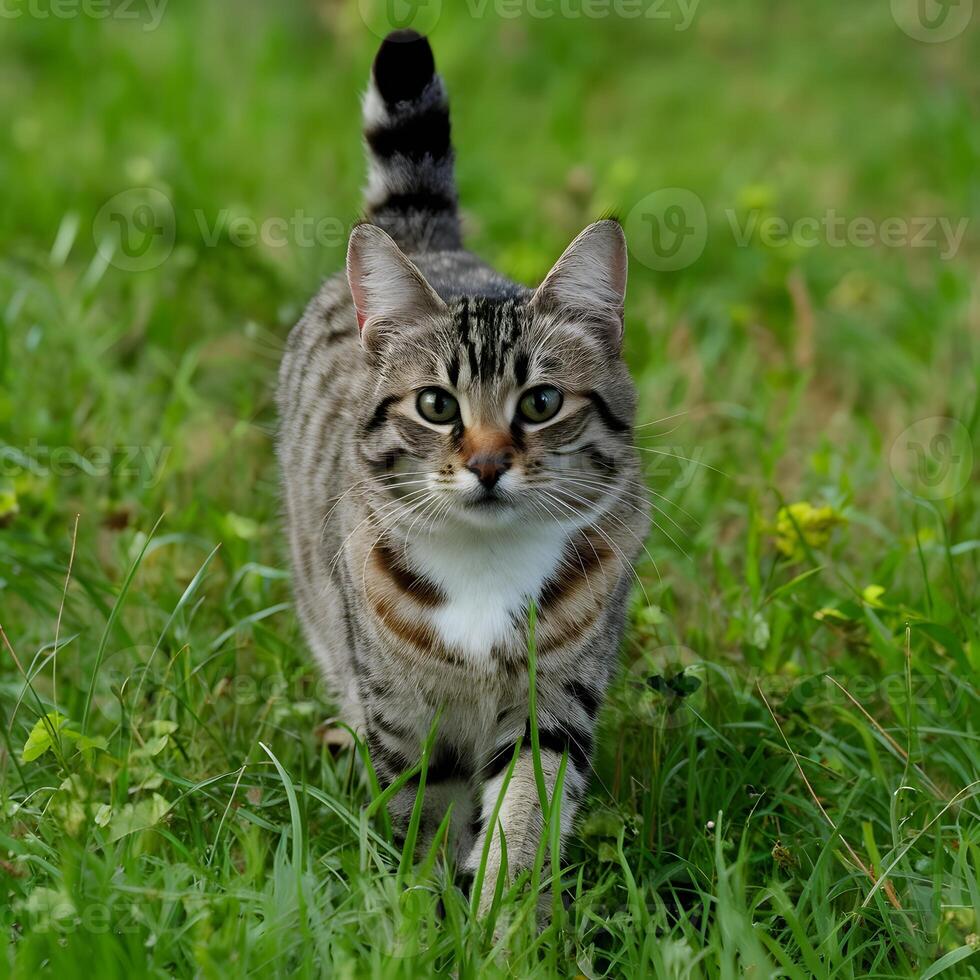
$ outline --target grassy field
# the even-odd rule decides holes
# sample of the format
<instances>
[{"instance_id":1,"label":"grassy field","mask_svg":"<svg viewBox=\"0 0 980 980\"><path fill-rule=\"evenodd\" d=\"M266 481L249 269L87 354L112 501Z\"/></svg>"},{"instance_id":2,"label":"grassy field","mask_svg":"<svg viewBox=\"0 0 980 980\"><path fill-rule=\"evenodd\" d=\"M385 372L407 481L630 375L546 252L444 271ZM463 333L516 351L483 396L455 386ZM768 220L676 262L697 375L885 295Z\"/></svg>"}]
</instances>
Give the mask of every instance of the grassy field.
<instances>
[{"instance_id":1,"label":"grassy field","mask_svg":"<svg viewBox=\"0 0 980 980\"><path fill-rule=\"evenodd\" d=\"M535 896L520 884L502 896L499 924L477 920L439 859L400 860L350 750L335 754L324 735L331 708L297 630L279 525L272 384L286 334L321 278L339 269L362 178L358 99L378 40L355 3L242 0L101 6L8 1L0 26L0 451L0 970L19 977L272 976L980 977L980 942L980 488L978 375L980 222L980 17L949 40L918 36L887 1L645 3L639 20L623 5L446 3L430 34L451 94L469 244L512 276L534 282L587 221L611 211L625 218L632 254L627 333L658 524L641 564L621 676L607 706L590 802L552 890L557 915L543 934L534 927ZM683 224L682 249L663 247Z\"/></svg>"}]
</instances>

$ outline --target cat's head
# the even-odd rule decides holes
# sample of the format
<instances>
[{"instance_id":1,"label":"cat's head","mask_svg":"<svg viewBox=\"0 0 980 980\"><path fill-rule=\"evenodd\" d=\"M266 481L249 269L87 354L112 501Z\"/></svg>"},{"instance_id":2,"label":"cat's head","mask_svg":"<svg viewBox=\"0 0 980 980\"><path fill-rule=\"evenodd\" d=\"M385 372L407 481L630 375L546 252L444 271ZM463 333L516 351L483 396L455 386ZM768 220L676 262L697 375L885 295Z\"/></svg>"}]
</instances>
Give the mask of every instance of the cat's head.
<instances>
[{"instance_id":1,"label":"cat's head","mask_svg":"<svg viewBox=\"0 0 980 980\"><path fill-rule=\"evenodd\" d=\"M374 373L362 405L357 406L359 451L391 523L424 531L443 521L487 527L534 521L581 527L595 519L612 487L633 476L632 426L635 403L634 388L621 356L627 261L625 240L618 222L605 219L586 228L565 251L538 289L506 299L463 298L444 301L389 236L372 224L356 227L349 245L347 271L365 355Z\"/></svg>"}]
</instances>

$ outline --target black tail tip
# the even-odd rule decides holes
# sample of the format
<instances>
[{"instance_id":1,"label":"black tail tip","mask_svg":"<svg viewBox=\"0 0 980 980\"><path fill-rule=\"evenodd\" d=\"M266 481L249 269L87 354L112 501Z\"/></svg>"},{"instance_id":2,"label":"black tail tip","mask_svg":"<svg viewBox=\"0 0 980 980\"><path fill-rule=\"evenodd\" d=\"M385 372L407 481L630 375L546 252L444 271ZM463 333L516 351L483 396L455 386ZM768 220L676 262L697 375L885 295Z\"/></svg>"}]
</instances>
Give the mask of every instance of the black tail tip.
<instances>
[{"instance_id":1,"label":"black tail tip","mask_svg":"<svg viewBox=\"0 0 980 980\"><path fill-rule=\"evenodd\" d=\"M419 96L435 75L435 62L428 40L422 35L410 28L391 32L384 40L375 58L373 69L374 79L380 94L387 104L394 104L401 101L411 101Z\"/></svg>"}]
</instances>

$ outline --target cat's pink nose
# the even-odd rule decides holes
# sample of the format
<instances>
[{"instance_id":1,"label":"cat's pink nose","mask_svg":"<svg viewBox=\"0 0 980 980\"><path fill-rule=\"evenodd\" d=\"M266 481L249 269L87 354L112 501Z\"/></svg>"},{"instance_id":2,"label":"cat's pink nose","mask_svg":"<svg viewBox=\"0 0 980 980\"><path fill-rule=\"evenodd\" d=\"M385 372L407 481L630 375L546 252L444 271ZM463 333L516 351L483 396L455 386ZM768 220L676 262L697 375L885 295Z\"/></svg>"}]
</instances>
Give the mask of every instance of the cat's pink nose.
<instances>
[{"instance_id":1,"label":"cat's pink nose","mask_svg":"<svg viewBox=\"0 0 980 980\"><path fill-rule=\"evenodd\" d=\"M501 452L492 453L478 453L469 458L466 465L468 470L476 475L483 486L488 489L492 489L507 470L511 467L512 461L510 454Z\"/></svg>"}]
</instances>

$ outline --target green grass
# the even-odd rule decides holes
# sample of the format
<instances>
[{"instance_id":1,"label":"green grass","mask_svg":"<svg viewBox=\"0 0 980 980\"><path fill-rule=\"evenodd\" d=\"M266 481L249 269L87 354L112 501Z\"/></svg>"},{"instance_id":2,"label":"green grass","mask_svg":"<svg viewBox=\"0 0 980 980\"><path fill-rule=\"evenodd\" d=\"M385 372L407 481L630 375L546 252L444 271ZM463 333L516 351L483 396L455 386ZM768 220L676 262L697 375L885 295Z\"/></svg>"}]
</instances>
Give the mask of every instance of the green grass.
<instances>
[{"instance_id":1,"label":"green grass","mask_svg":"<svg viewBox=\"0 0 980 980\"><path fill-rule=\"evenodd\" d=\"M980 975L980 798L980 624L980 480L966 459L939 490L912 464L910 442L946 461L935 418L956 418L954 455L978 449L980 144L977 24L946 44L920 44L898 30L886 3L703 3L687 32L659 20L473 17L464 4L447 4L432 37L453 94L460 183L472 246L513 276L534 281L587 221L611 209L623 215L658 188L686 187L704 202L709 230L705 254L682 271L658 272L632 261L627 350L641 393L644 445L661 514L640 571L621 678L610 696L589 804L556 882L538 875L557 915L541 935L533 925L538 896L516 887L501 894L502 929L476 919L435 854L406 861L392 848L376 789L348 750L334 755L315 730L332 709L299 635L284 563L272 445L274 372L288 329L322 277L341 267L344 243L239 246L226 227L210 245L202 233L222 215L354 220L362 172L357 100L376 44L351 3L171 3L154 32L124 20L0 18L0 101L8 137L0 145L0 622L11 647L0 650L0 966L18 976L429 976L900 977ZM934 216L971 220L958 254L945 260L935 248L738 245L727 212L795 219L836 211L849 219ZM148 185L175 208L174 252L154 268L126 272L98 255L96 214L114 194ZM39 718L57 710L59 731L37 729L29 762L22 751Z\"/></svg>"}]
</instances>

